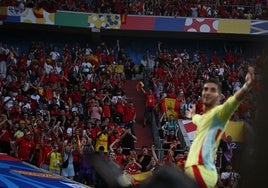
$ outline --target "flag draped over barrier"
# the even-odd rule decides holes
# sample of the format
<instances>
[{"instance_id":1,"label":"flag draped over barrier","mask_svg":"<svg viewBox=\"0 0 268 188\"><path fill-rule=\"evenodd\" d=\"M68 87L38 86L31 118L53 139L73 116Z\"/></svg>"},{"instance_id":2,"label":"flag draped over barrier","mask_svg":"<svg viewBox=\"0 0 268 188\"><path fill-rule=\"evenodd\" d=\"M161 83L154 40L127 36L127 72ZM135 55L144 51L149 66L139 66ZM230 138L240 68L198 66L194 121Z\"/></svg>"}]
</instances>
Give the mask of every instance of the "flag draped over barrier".
<instances>
[{"instance_id":1,"label":"flag draped over barrier","mask_svg":"<svg viewBox=\"0 0 268 188\"><path fill-rule=\"evenodd\" d=\"M229 122L226 127L224 135L223 136L223 140L224 138L224 137L229 135L232 137L232 141L235 142L243 142L245 138L245 129L244 122L242 121L229 121ZM182 122L184 126L185 130L190 141L191 142L193 141L196 130L196 125L191 122L193 121L189 120L182 120Z\"/></svg>"},{"instance_id":2,"label":"flag draped over barrier","mask_svg":"<svg viewBox=\"0 0 268 188\"><path fill-rule=\"evenodd\" d=\"M142 172L129 174L131 178L134 185L139 184L151 177L153 175L152 171L145 171L147 172Z\"/></svg>"}]
</instances>

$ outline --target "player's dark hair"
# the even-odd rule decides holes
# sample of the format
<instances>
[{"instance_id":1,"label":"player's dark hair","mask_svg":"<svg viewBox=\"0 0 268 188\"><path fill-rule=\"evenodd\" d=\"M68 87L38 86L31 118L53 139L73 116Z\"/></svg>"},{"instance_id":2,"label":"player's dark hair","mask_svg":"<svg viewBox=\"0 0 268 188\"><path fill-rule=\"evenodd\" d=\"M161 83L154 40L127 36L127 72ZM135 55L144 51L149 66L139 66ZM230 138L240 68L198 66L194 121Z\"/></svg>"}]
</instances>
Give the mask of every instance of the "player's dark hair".
<instances>
[{"instance_id":1,"label":"player's dark hair","mask_svg":"<svg viewBox=\"0 0 268 188\"><path fill-rule=\"evenodd\" d=\"M221 84L217 79L211 78L207 80L204 82L204 84L209 83L213 83L217 85L219 90L219 94L220 93L222 92L222 88Z\"/></svg>"}]
</instances>

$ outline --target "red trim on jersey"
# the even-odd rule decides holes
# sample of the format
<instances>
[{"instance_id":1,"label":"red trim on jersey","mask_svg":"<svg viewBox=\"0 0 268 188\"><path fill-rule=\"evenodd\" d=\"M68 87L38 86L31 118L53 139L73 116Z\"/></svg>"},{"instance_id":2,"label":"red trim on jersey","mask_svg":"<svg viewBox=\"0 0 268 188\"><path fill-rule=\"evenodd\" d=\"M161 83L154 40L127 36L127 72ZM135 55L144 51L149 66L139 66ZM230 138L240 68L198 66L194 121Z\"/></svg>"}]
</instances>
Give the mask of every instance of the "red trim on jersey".
<instances>
[{"instance_id":1,"label":"red trim on jersey","mask_svg":"<svg viewBox=\"0 0 268 188\"><path fill-rule=\"evenodd\" d=\"M215 140L217 140L220 135L222 131L221 129L218 129L215 137Z\"/></svg>"},{"instance_id":2,"label":"red trim on jersey","mask_svg":"<svg viewBox=\"0 0 268 188\"><path fill-rule=\"evenodd\" d=\"M193 170L194 176L196 180L200 186L200 188L206 188L207 187L204 181L200 172L200 171L197 166L192 166Z\"/></svg>"},{"instance_id":3,"label":"red trim on jersey","mask_svg":"<svg viewBox=\"0 0 268 188\"><path fill-rule=\"evenodd\" d=\"M198 164L199 164L203 165L204 163L202 155L202 151L203 145L202 146L199 153L198 158Z\"/></svg>"}]
</instances>

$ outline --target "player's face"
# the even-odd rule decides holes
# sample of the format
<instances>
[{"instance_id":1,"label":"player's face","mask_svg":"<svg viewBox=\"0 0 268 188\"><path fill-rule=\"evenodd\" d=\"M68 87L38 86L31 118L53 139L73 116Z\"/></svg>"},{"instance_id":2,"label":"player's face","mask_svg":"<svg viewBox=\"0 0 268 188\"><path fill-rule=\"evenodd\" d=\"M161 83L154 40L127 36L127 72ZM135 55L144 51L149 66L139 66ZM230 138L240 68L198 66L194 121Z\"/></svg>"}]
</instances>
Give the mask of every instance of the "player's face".
<instances>
[{"instance_id":1,"label":"player's face","mask_svg":"<svg viewBox=\"0 0 268 188\"><path fill-rule=\"evenodd\" d=\"M212 83L206 83L203 88L202 93L202 101L204 105L210 107L215 105L218 104L219 100L220 100L220 96L219 89L217 85L218 84Z\"/></svg>"}]
</instances>

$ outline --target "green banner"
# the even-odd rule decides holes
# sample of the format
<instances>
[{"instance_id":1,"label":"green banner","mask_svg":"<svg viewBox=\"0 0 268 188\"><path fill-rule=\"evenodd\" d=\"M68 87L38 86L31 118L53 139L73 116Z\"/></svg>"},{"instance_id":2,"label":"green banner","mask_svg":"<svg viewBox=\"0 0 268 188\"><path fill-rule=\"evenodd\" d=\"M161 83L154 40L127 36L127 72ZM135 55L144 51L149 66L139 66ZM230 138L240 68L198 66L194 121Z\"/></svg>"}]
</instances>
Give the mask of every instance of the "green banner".
<instances>
[{"instance_id":1,"label":"green banner","mask_svg":"<svg viewBox=\"0 0 268 188\"><path fill-rule=\"evenodd\" d=\"M55 15L55 25L65 26L78 27L88 27L88 18L89 14L73 12L71 12L57 11Z\"/></svg>"}]
</instances>

